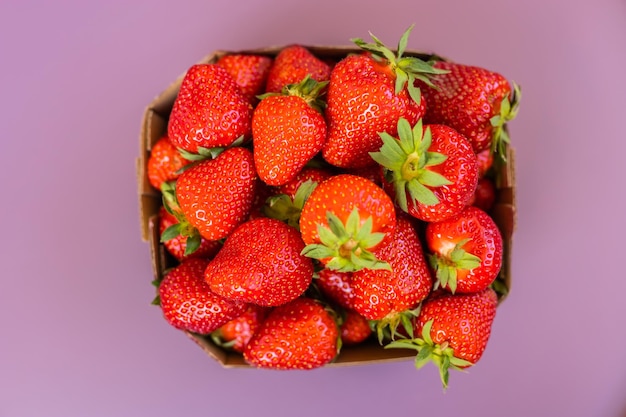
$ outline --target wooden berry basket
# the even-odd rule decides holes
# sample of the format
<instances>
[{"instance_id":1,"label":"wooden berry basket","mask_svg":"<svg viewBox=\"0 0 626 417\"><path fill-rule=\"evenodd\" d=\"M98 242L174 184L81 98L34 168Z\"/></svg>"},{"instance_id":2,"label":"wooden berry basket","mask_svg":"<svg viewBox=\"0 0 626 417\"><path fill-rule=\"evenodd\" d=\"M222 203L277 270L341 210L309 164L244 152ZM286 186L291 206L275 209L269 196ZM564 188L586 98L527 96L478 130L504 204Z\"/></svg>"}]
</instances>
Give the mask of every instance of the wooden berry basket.
<instances>
[{"instance_id":1,"label":"wooden berry basket","mask_svg":"<svg viewBox=\"0 0 626 417\"><path fill-rule=\"evenodd\" d=\"M158 228L158 212L162 203L161 194L150 185L147 176L147 163L152 147L157 140L167 133L168 118L182 81L184 74L182 74L147 106L143 116L140 135L140 154L136 161L141 232L142 240L149 243L154 279L160 280L165 270L174 265L172 257L168 255L160 242ZM516 221L514 161L514 149L509 146L507 150L507 164L502 166L496 174L496 203L490 213L501 231L504 243L503 264L498 280L505 290L505 294L500 296L501 303L511 289L511 243ZM384 349L373 337L358 346L344 346L336 359L329 366L359 365L413 359L416 352L410 350L396 349ZM183 332L210 356L226 367L248 367L240 353L225 350L213 343L210 338L188 332ZM359 48L351 47L304 46L317 56L324 59L339 60L348 54L363 52ZM274 56L285 46L278 46L259 49L240 51L217 51L202 59L197 63L212 63L224 55L232 53L250 53ZM432 58L434 54L412 51L406 51L405 55L416 56L424 60Z\"/></svg>"}]
</instances>

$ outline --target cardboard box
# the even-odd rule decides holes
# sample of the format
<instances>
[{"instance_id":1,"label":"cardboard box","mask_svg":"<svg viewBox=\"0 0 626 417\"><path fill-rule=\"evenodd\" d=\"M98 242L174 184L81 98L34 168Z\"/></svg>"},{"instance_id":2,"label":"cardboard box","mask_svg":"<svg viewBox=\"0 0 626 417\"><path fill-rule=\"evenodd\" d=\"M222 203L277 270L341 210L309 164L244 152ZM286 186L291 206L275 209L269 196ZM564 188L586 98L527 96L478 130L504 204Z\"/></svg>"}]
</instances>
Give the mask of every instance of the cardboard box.
<instances>
[{"instance_id":1,"label":"cardboard box","mask_svg":"<svg viewBox=\"0 0 626 417\"><path fill-rule=\"evenodd\" d=\"M141 236L144 241L149 243L152 267L155 279L162 279L164 269L175 265L160 242L158 230L158 212L161 205L161 194L149 184L147 177L147 163L152 145L167 132L168 118L182 81L184 74L182 74L149 104L144 113L140 135L140 154L136 161L140 214ZM514 150L508 147L508 162L498 174L497 183L497 200L491 214L501 230L504 241L504 256L502 269L498 278L509 291L511 286L511 243L516 221L515 201ZM354 347L344 346L335 361L327 366L355 365L414 359L415 351L399 349L385 349L372 337L369 341ZM248 367L240 354L224 350L213 343L210 338L187 332L183 332L210 356L226 367ZM359 48L352 47L305 46L319 57L339 60L349 53L360 52ZM218 51L203 58L197 63L211 63L228 53L251 53L275 56L283 47L279 46L260 49L240 51ZM412 51L407 51L404 55L411 55L427 60L435 54ZM506 297L502 295L500 302Z\"/></svg>"}]
</instances>

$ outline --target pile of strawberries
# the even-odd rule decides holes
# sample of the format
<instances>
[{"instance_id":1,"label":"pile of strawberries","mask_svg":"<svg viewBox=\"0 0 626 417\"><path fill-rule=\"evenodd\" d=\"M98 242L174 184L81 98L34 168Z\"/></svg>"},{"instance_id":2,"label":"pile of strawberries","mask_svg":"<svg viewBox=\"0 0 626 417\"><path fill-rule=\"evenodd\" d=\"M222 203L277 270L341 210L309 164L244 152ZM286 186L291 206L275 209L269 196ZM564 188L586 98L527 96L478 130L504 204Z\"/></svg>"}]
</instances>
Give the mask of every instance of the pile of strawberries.
<instances>
[{"instance_id":1,"label":"pile of strawberries","mask_svg":"<svg viewBox=\"0 0 626 417\"><path fill-rule=\"evenodd\" d=\"M499 298L494 286L502 265L503 247L502 235L489 213L496 198L493 173L500 164L506 164L505 152L509 140L505 126L516 115L521 91L498 73L433 57L427 62L405 52L411 27L402 36L395 51L388 48L372 34L373 43L353 39L361 51L332 60L317 56L301 44L286 46L276 55L228 53L212 63L194 65L186 72L169 117L167 134L152 146L147 167L149 181L164 196L159 218L161 241L176 263L158 283L158 302L167 321L176 328L206 336L224 348L238 351L251 366L278 369L312 369L334 361L343 345L355 345L373 337L387 348L415 349L418 368L430 361L439 366L442 382L447 387L449 370L475 365L486 347Z\"/></svg>"}]
</instances>

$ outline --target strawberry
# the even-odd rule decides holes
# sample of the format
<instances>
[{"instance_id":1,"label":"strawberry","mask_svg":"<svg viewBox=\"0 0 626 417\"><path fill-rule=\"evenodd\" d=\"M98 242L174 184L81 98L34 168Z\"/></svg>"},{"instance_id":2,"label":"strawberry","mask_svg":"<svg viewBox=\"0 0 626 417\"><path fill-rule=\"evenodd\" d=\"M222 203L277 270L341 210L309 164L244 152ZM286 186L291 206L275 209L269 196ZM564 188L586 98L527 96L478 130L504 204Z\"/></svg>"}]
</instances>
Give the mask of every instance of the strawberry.
<instances>
[{"instance_id":1,"label":"strawberry","mask_svg":"<svg viewBox=\"0 0 626 417\"><path fill-rule=\"evenodd\" d=\"M310 298L300 297L288 303L273 309L249 342L244 351L244 358L246 362L256 367L284 370L289 369L311 369L321 367L334 359L338 352L339 331L333 316L320 303Z\"/></svg>"},{"instance_id":2,"label":"strawberry","mask_svg":"<svg viewBox=\"0 0 626 417\"><path fill-rule=\"evenodd\" d=\"M389 240L375 251L376 256L381 260L386 261L390 264L392 270L380 270L364 269L353 273L351 279L353 294L352 308L367 319L378 321L376 328L380 339L382 339L383 329L390 328L392 336L401 322L407 326L414 314L413 310L428 296L431 291L433 283L426 259L417 233L407 216L398 216L395 232Z\"/></svg>"},{"instance_id":3,"label":"strawberry","mask_svg":"<svg viewBox=\"0 0 626 417\"><path fill-rule=\"evenodd\" d=\"M481 357L487 345L491 332L492 324L496 314L497 298L496 293L491 289L486 289L481 292L470 294L447 294L438 292L423 303L419 314L414 323L414 338L400 339L389 343L384 347L392 348L415 349L418 353L415 359L415 365L419 369L432 360L439 368L441 380L445 389L448 385L449 375L449 369L462 369L474 365Z\"/></svg>"},{"instance_id":4,"label":"strawberry","mask_svg":"<svg viewBox=\"0 0 626 417\"><path fill-rule=\"evenodd\" d=\"M324 269L318 272L316 282L317 286L323 295L334 303L345 309L352 309L354 297L354 293L352 285L352 272L341 272L330 269Z\"/></svg>"},{"instance_id":5,"label":"strawberry","mask_svg":"<svg viewBox=\"0 0 626 417\"><path fill-rule=\"evenodd\" d=\"M434 64L435 68L446 71L432 83L438 88L422 89L428 105L424 123L433 124L443 124L453 128L468 138L476 153L488 149L504 157L504 145L509 142L508 134L504 128L505 124L516 117L518 111L521 94L520 87L514 84L513 89L507 80L500 74L478 67L449 62L439 61ZM424 86L419 80L417 86Z\"/></svg>"},{"instance_id":6,"label":"strawberry","mask_svg":"<svg viewBox=\"0 0 626 417\"><path fill-rule=\"evenodd\" d=\"M245 221L250 212L257 185L257 175L255 170L252 152L246 148L236 147L225 150L214 159L202 161L185 171L178 179L176 185L176 197L181 209L189 223L196 228L201 236L209 240L218 240L226 237L240 224Z\"/></svg>"},{"instance_id":7,"label":"strawberry","mask_svg":"<svg viewBox=\"0 0 626 417\"><path fill-rule=\"evenodd\" d=\"M493 155L490 149L486 149L477 153L478 173L479 178L485 177L491 169L493 165L494 161Z\"/></svg>"},{"instance_id":8,"label":"strawberry","mask_svg":"<svg viewBox=\"0 0 626 417\"><path fill-rule=\"evenodd\" d=\"M243 353L244 348L248 344L254 333L260 328L261 324L270 310L267 308L252 304L249 304L246 310L239 316L231 320L210 334L212 339L218 346L231 349L237 352Z\"/></svg>"},{"instance_id":9,"label":"strawberry","mask_svg":"<svg viewBox=\"0 0 626 417\"><path fill-rule=\"evenodd\" d=\"M468 293L481 291L488 287L496 278L502 265L503 249L503 242L501 234L497 226L491 217L481 209L474 207L467 207L459 214L444 221L426 224L425 239L430 252L431 265L436 272L437 280L436 286L440 286L451 292Z\"/></svg>"},{"instance_id":10,"label":"strawberry","mask_svg":"<svg viewBox=\"0 0 626 417\"><path fill-rule=\"evenodd\" d=\"M368 320L353 310L346 310L340 328L341 339L343 345L353 345L361 343L367 339L372 333Z\"/></svg>"},{"instance_id":11,"label":"strawberry","mask_svg":"<svg viewBox=\"0 0 626 417\"><path fill-rule=\"evenodd\" d=\"M176 328L200 334L208 334L243 313L247 307L245 303L227 299L212 292L204 280L204 271L208 263L205 259L194 258L185 260L180 264L169 271L158 286L160 304L165 318L170 324Z\"/></svg>"},{"instance_id":12,"label":"strawberry","mask_svg":"<svg viewBox=\"0 0 626 417\"><path fill-rule=\"evenodd\" d=\"M346 174L340 174L330 178L317 186L305 202L300 219L300 228L303 240L308 245L303 252L306 256L319 260L328 268L344 272L366 268L379 269L389 269L388 263L379 261L371 252L389 235L393 234L396 221L395 208L390 198L379 186L362 177Z\"/></svg>"},{"instance_id":13,"label":"strawberry","mask_svg":"<svg viewBox=\"0 0 626 417\"><path fill-rule=\"evenodd\" d=\"M265 216L285 222L286 224L299 230L300 219L302 210L306 201L318 183L311 180L307 180L299 186L293 197L286 194L279 194L271 196L267 199L262 211Z\"/></svg>"},{"instance_id":14,"label":"strawberry","mask_svg":"<svg viewBox=\"0 0 626 417\"><path fill-rule=\"evenodd\" d=\"M197 248L195 248L191 251L187 251L187 245L190 237L181 234L178 231L173 238L164 240L163 244L165 248L176 260L181 261L186 258L191 257L195 257L207 259L213 258L220 249L222 245L219 241L212 241L199 237L200 241ZM173 227L179 223L177 217L166 210L164 206L159 209L159 232L162 236L168 228Z\"/></svg>"},{"instance_id":15,"label":"strawberry","mask_svg":"<svg viewBox=\"0 0 626 417\"><path fill-rule=\"evenodd\" d=\"M191 67L184 76L179 92L173 105L168 124L168 136L173 145L193 154L201 153L206 149L231 146L237 139L250 137L251 131L252 106L235 81L227 70L215 64L199 64Z\"/></svg>"},{"instance_id":16,"label":"strawberry","mask_svg":"<svg viewBox=\"0 0 626 417\"><path fill-rule=\"evenodd\" d=\"M318 95L325 84L317 82L307 76L300 84L292 84L286 87L283 94L273 95L265 95L254 111L252 121L252 131L254 143L254 160L259 177L268 185L279 186L291 181L300 171L322 148L326 139L326 122L319 106L316 102Z\"/></svg>"},{"instance_id":17,"label":"strawberry","mask_svg":"<svg viewBox=\"0 0 626 417\"><path fill-rule=\"evenodd\" d=\"M369 44L360 39L354 39L355 43L368 53L350 55L339 62L332 70L328 90L326 115L328 123L328 138L322 154L325 160L336 166L346 168L358 168L375 164L368 153L378 151L382 143L379 132L386 132L395 136L398 119L403 117L413 124L425 113L425 103L419 89L414 87L414 80L422 79L429 83L429 79L440 72L427 63L415 57L403 56L412 26L403 35L399 43L397 54L393 53L371 34L375 44Z\"/></svg>"},{"instance_id":18,"label":"strawberry","mask_svg":"<svg viewBox=\"0 0 626 417\"><path fill-rule=\"evenodd\" d=\"M255 97L264 92L267 79L273 60L271 57L257 54L229 54L221 57L217 60L216 64L226 69L233 78L251 104L256 105L259 100Z\"/></svg>"},{"instance_id":19,"label":"strawberry","mask_svg":"<svg viewBox=\"0 0 626 417\"><path fill-rule=\"evenodd\" d=\"M266 92L280 92L286 86L292 84L298 84L308 75L314 80L320 82L328 81L330 74L330 66L325 62L316 57L309 49L301 45L289 45L282 49L275 58L267 79Z\"/></svg>"},{"instance_id":20,"label":"strawberry","mask_svg":"<svg viewBox=\"0 0 626 417\"><path fill-rule=\"evenodd\" d=\"M301 212L306 201L315 187L321 182L331 177L332 173L325 169L313 167L305 166L292 180L281 186L277 187L276 194L270 197L266 200L266 204L263 208L263 213L268 217L277 219L285 222L291 226L299 229L299 223Z\"/></svg>"},{"instance_id":21,"label":"strawberry","mask_svg":"<svg viewBox=\"0 0 626 417\"><path fill-rule=\"evenodd\" d=\"M494 183L491 179L487 177L483 177L478 180L477 186L475 192L473 196L470 200L468 204L474 206L483 210L487 212L492 208L495 203L496 197L496 191Z\"/></svg>"},{"instance_id":22,"label":"strawberry","mask_svg":"<svg viewBox=\"0 0 626 417\"><path fill-rule=\"evenodd\" d=\"M247 220L249 220L261 217L266 217L263 212L268 198L272 197L276 195L276 188L268 185L259 179L257 179L256 191L253 200L251 209L250 214Z\"/></svg>"},{"instance_id":23,"label":"strawberry","mask_svg":"<svg viewBox=\"0 0 626 417\"><path fill-rule=\"evenodd\" d=\"M293 199L295 196L296 192L303 183L309 180L318 184L329 178L334 174L327 169L318 167L305 166L292 180L278 187L278 193L286 195Z\"/></svg>"},{"instance_id":24,"label":"strawberry","mask_svg":"<svg viewBox=\"0 0 626 417\"><path fill-rule=\"evenodd\" d=\"M428 222L441 221L458 213L467 205L475 190L478 177L478 170L476 156L466 138L449 127L441 125L431 125L423 127L421 119L412 127L405 118L398 120L398 140L385 132L380 134L384 143L379 152L372 153L371 157L384 167L384 181L383 186L395 199L400 208L414 217Z\"/></svg>"},{"instance_id":25,"label":"strawberry","mask_svg":"<svg viewBox=\"0 0 626 417\"><path fill-rule=\"evenodd\" d=\"M221 250L209 264L205 272L205 278L214 292L225 297L264 306L277 306L288 302L303 294L311 282L314 270L312 261L301 254L304 244L297 230L278 220L267 218L258 218L244 223L227 237Z\"/></svg>"},{"instance_id":26,"label":"strawberry","mask_svg":"<svg viewBox=\"0 0 626 417\"><path fill-rule=\"evenodd\" d=\"M147 173L148 179L151 185L159 191L161 188L161 184L165 182L177 179L179 175L179 171L192 162L183 157L179 151L172 145L167 136L163 136L152 146L147 164Z\"/></svg>"}]
</instances>

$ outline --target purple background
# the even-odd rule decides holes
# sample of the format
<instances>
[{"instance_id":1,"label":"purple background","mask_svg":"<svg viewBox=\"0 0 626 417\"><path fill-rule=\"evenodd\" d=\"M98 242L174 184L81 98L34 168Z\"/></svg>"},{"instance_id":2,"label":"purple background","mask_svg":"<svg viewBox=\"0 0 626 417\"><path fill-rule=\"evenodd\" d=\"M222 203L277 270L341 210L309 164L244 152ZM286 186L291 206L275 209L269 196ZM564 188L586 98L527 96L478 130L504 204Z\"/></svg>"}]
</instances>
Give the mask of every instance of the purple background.
<instances>
[{"instance_id":1,"label":"purple background","mask_svg":"<svg viewBox=\"0 0 626 417\"><path fill-rule=\"evenodd\" d=\"M318 0L308 4L285 0L192 1L31 1L5 0L0 3L1 136L0 140L1 218L0 359L0 417L196 416L227 415L287 416L415 414L444 416L626 416L626 304L623 299L626 283L623 269L626 202L624 181L626 65L626 5L623 0L571 1L356 1ZM137 155L140 121L145 105L190 65L215 49L238 49L287 44L348 44L351 37L368 37L368 29L391 45L411 23L417 23L409 47L434 51L462 62L488 67L523 85L522 111L510 127L517 152L518 222L513 255L513 292L498 311L491 340L483 359L466 374L453 373L449 390L444 394L433 366L416 371L410 362L292 372L223 369L181 334L169 327L150 303L153 293L148 248L140 239L134 161Z\"/></svg>"}]
</instances>

